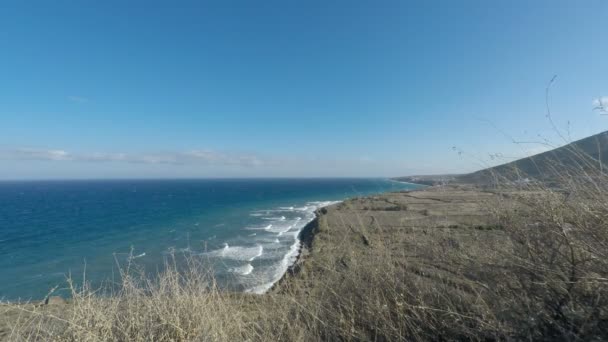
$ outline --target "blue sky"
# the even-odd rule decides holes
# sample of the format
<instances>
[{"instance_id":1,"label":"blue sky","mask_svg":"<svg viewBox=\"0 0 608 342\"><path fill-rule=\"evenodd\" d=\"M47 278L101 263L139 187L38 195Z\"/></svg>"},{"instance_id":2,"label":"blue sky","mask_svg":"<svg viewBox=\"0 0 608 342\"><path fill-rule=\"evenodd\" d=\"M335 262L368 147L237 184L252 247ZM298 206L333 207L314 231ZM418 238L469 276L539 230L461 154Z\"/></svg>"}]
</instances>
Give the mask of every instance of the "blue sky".
<instances>
[{"instance_id":1,"label":"blue sky","mask_svg":"<svg viewBox=\"0 0 608 342\"><path fill-rule=\"evenodd\" d=\"M557 145L562 144L545 116L545 88L553 75L559 75L551 89L551 107L555 124L575 140L607 129L608 118L593 110L595 99L608 96L607 29L608 1L585 1L226 1L217 1L30 1L9 1L0 3L0 179L49 178L388 176L427 173L464 172L543 150L543 145L511 142L548 140Z\"/></svg>"}]
</instances>

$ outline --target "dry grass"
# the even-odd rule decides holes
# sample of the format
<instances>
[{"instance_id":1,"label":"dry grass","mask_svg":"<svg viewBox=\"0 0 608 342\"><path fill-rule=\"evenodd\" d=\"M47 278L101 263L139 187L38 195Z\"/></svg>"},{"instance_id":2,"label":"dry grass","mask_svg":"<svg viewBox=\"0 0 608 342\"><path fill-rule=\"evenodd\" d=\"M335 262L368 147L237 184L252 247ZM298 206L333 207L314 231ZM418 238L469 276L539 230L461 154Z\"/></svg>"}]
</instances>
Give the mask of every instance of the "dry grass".
<instances>
[{"instance_id":1,"label":"dry grass","mask_svg":"<svg viewBox=\"0 0 608 342\"><path fill-rule=\"evenodd\" d=\"M72 303L60 306L8 305L0 307L11 321L3 336L8 340L105 341L298 341L339 340L343 341L436 340L608 340L608 179L600 163L581 154L577 163L555 165L545 174L557 187L538 182L513 182L513 176L494 175L496 183L481 190L455 186L439 187L420 192L384 195L376 198L356 199L328 209L319 218L316 236L307 256L297 272L268 294L262 296L221 292L217 289L206 272L194 261L182 272L171 266L152 281L133 270L125 270L119 290L106 297L89 288L72 286Z\"/></svg>"}]
</instances>

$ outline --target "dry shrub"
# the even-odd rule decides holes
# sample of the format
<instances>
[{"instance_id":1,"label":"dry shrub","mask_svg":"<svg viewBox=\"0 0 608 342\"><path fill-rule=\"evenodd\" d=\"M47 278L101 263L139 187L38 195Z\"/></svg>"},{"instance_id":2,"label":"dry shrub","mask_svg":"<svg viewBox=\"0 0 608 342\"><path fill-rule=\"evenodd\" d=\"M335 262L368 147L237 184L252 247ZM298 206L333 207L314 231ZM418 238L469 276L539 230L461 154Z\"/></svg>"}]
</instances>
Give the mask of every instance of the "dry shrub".
<instances>
[{"instance_id":1,"label":"dry shrub","mask_svg":"<svg viewBox=\"0 0 608 342\"><path fill-rule=\"evenodd\" d=\"M598 340L608 338L608 176L603 169L602 162L574 146L568 146L554 158L545 158L537 170L544 171L534 178L516 169L493 175L494 182L490 187L502 195L511 198L524 205L523 210L515 211L498 208L496 212L509 239L509 247L503 254L505 262L497 276L503 275L500 287L496 291L495 311L500 311L500 318L512 326L510 337L538 340ZM493 265L479 265L488 269Z\"/></svg>"}]
</instances>

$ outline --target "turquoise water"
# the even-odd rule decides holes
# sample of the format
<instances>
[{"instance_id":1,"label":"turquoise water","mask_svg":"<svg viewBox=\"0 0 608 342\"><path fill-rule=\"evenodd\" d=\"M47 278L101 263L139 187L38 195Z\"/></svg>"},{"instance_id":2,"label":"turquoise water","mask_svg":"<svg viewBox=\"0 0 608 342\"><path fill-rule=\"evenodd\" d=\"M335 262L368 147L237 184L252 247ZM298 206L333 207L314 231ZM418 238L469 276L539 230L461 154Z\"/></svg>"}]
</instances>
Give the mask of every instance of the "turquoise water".
<instances>
[{"instance_id":1,"label":"turquoise water","mask_svg":"<svg viewBox=\"0 0 608 342\"><path fill-rule=\"evenodd\" d=\"M156 180L0 182L0 298L7 300L43 298L51 287L64 284L66 275L71 274L79 281L86 264L86 278L96 286L106 280L117 279L117 265L131 260L152 273L161 268L168 255L181 253L208 259L222 285L232 289L262 293L280 277L297 256L299 245L296 234L313 218L315 209L346 198L383 192L411 189L417 186L383 179L233 179L229 180Z\"/></svg>"}]
</instances>

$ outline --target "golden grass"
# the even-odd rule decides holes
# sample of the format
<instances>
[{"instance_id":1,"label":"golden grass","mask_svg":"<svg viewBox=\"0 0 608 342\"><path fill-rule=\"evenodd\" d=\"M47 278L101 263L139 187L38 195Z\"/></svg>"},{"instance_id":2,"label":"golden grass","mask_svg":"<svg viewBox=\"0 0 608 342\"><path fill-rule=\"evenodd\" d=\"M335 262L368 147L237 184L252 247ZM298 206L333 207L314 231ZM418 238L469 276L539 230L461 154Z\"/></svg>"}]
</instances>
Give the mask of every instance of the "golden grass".
<instances>
[{"instance_id":1,"label":"golden grass","mask_svg":"<svg viewBox=\"0 0 608 342\"><path fill-rule=\"evenodd\" d=\"M170 265L152 281L129 268L124 271L119 289L105 297L85 284L80 287L73 284L70 304L58 306L6 305L0 307L11 320L3 338L15 341L301 341L478 340L608 340L608 177L599 163L580 153L577 163L552 165L543 181L513 182L513 175L493 175L496 182L482 189L464 190L460 187L433 188L421 200L405 194L373 200L349 201L321 216L311 252L298 271L265 296L220 292L207 273L193 259L185 271Z\"/></svg>"}]
</instances>

